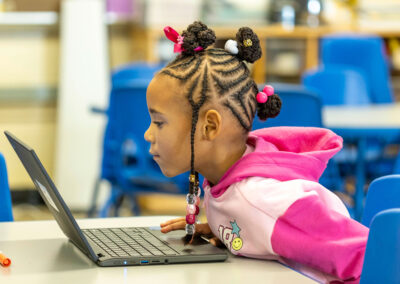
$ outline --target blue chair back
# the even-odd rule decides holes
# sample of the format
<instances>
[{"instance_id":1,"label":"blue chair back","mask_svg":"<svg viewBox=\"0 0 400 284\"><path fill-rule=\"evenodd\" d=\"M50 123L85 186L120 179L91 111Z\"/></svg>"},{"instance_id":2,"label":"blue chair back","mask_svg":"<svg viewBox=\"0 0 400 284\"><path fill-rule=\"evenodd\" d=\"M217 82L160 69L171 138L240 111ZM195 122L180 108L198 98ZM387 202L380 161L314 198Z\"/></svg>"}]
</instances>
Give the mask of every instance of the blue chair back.
<instances>
[{"instance_id":1,"label":"blue chair back","mask_svg":"<svg viewBox=\"0 0 400 284\"><path fill-rule=\"evenodd\" d=\"M396 208L400 208L400 174L398 175L390 175L382 177L376 179L370 184L367 195L364 209L364 213L362 218L362 222L365 226L369 227L374 216L378 213L384 210L389 209Z\"/></svg>"},{"instance_id":2,"label":"blue chair back","mask_svg":"<svg viewBox=\"0 0 400 284\"><path fill-rule=\"evenodd\" d=\"M322 116L321 109L322 107L320 98L316 94L300 85L286 84L279 83L275 84L270 84L274 87L275 93L279 95L282 101L281 113L275 118L271 118L264 122L255 117L253 123L253 130L267 127L278 126L299 126L322 127Z\"/></svg>"},{"instance_id":3,"label":"blue chair back","mask_svg":"<svg viewBox=\"0 0 400 284\"><path fill-rule=\"evenodd\" d=\"M353 34L347 35L331 35L322 38L321 47L322 64L325 66L336 65L347 65L350 67L356 67L364 71L366 78L366 82L370 90L371 98L372 103L391 103L394 99L391 85L389 65L384 52L384 42L380 37L374 36L369 36Z\"/></svg>"},{"instance_id":4,"label":"blue chair back","mask_svg":"<svg viewBox=\"0 0 400 284\"><path fill-rule=\"evenodd\" d=\"M360 283L362 284L377 283L400 283L400 209L389 209L379 213L373 218L369 233Z\"/></svg>"},{"instance_id":5,"label":"blue chair back","mask_svg":"<svg viewBox=\"0 0 400 284\"><path fill-rule=\"evenodd\" d=\"M137 62L125 65L119 67L114 70L111 76L112 86L115 86L121 83L121 84L125 85L126 81L132 81L133 79L137 82L141 80L144 82L151 80L158 71L162 69L166 65L163 63L158 63L150 64L146 62Z\"/></svg>"},{"instance_id":6,"label":"blue chair back","mask_svg":"<svg viewBox=\"0 0 400 284\"><path fill-rule=\"evenodd\" d=\"M9 187L8 180L6 165L5 160L2 154L0 152L0 222L6 222L13 221L12 207L10 191Z\"/></svg>"},{"instance_id":7,"label":"blue chair back","mask_svg":"<svg viewBox=\"0 0 400 284\"><path fill-rule=\"evenodd\" d=\"M323 105L355 105L370 104L370 96L368 87L362 74L363 70L358 70L354 68L345 67L338 65L330 65L305 72L302 77L303 84L307 89L314 90L320 95Z\"/></svg>"}]
</instances>

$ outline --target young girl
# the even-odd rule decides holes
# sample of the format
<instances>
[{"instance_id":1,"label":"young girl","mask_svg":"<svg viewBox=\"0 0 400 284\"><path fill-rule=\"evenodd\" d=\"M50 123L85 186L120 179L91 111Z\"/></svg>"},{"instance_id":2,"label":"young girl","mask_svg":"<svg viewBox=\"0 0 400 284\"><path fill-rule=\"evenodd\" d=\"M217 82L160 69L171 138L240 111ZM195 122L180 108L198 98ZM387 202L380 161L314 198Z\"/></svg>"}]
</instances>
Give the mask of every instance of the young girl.
<instances>
[{"instance_id":1,"label":"young girl","mask_svg":"<svg viewBox=\"0 0 400 284\"><path fill-rule=\"evenodd\" d=\"M172 177L190 170L190 192L188 196L188 216L160 224L163 233L186 228L187 234L193 234L195 216L198 212L197 172L204 176L204 203L208 224L195 224L196 234L211 234L215 236L211 243L216 244L218 238L233 254L255 258L277 260L322 282L341 281L348 283L357 283L360 277L368 232L367 228L351 219L343 203L330 191L319 184L318 180L328 161L342 147L342 139L327 129L294 127L273 127L250 132L255 112L262 121L275 116L280 112L281 101L269 85L259 92L244 61L252 63L262 56L258 37L248 28L242 28L237 32L236 41L229 40L223 49L207 48L215 42L215 33L200 22L195 22L180 35L169 27L165 28L166 36L175 42L175 51L180 52L176 59L155 75L148 88L147 101L151 122L144 138L151 143L150 152L166 176Z\"/></svg>"}]
</instances>

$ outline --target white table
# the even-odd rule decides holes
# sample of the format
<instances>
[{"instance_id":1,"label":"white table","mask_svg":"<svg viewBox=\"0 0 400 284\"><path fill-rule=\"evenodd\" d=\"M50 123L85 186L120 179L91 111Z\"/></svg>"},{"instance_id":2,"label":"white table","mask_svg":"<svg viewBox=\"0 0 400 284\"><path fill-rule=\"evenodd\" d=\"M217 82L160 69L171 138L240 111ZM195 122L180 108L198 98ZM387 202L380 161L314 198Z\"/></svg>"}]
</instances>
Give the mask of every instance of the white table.
<instances>
[{"instance_id":1,"label":"white table","mask_svg":"<svg viewBox=\"0 0 400 284\"><path fill-rule=\"evenodd\" d=\"M400 128L400 102L389 104L374 104L363 106L325 106L323 109L323 121L325 126L331 128Z\"/></svg>"},{"instance_id":2,"label":"white table","mask_svg":"<svg viewBox=\"0 0 400 284\"><path fill-rule=\"evenodd\" d=\"M327 106L323 108L323 120L324 126L329 128L344 138L344 142L349 142L356 143L357 147L356 176L355 209L355 218L360 221L363 207L365 176L365 158L367 143L368 139L380 138L388 143L400 143L400 102L389 104L376 104L364 106Z\"/></svg>"},{"instance_id":3,"label":"white table","mask_svg":"<svg viewBox=\"0 0 400 284\"><path fill-rule=\"evenodd\" d=\"M0 223L0 248L12 261L11 267L5 268L0 266L0 283L42 284L53 283L57 284L94 283L177 283L201 284L216 283L315 283L314 281L276 262L271 261L251 259L240 257L230 256L227 261L218 263L204 263L118 267L99 267L93 263L74 246L67 239L54 221L31 221L27 222L18 222ZM78 224L83 228L98 227L157 226L161 222L172 218L167 216L161 217L143 217L92 219L78 220Z\"/></svg>"}]
</instances>

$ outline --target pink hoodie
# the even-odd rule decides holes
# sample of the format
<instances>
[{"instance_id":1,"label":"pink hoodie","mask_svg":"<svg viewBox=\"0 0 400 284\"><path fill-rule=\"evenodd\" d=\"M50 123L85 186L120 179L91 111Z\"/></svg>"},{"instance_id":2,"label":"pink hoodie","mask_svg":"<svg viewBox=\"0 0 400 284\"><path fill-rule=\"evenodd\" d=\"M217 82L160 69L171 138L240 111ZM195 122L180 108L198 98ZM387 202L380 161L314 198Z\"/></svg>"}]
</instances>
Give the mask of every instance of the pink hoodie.
<instances>
[{"instance_id":1,"label":"pink hoodie","mask_svg":"<svg viewBox=\"0 0 400 284\"><path fill-rule=\"evenodd\" d=\"M326 167L328 160L342 148L342 139L331 131L323 128L281 127L272 127L254 131L249 134L246 153L224 175L216 186L211 187L206 179L204 183L205 199L204 204L209 224L214 234L219 237L233 254L255 258L277 260L321 282L327 283L337 280L349 283L358 283L361 273L365 248L368 236L368 229L350 218L347 209L337 196L317 182Z\"/></svg>"}]
</instances>

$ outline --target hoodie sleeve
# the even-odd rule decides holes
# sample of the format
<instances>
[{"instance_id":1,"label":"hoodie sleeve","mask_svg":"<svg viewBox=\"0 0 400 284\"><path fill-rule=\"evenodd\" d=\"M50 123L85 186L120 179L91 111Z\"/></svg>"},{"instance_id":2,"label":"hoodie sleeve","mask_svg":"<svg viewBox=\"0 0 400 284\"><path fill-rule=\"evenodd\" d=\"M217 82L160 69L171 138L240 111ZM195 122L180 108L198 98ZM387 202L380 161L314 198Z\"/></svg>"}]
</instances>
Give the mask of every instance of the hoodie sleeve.
<instances>
[{"instance_id":1,"label":"hoodie sleeve","mask_svg":"<svg viewBox=\"0 0 400 284\"><path fill-rule=\"evenodd\" d=\"M364 226L356 221L341 214L336 211L329 208L317 194L313 194L298 199L290 205L284 213L276 220L271 239L271 244L274 252L283 257L337 277L347 283L358 283L361 274L368 233L368 229Z\"/></svg>"}]
</instances>

